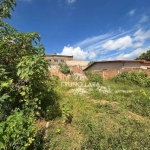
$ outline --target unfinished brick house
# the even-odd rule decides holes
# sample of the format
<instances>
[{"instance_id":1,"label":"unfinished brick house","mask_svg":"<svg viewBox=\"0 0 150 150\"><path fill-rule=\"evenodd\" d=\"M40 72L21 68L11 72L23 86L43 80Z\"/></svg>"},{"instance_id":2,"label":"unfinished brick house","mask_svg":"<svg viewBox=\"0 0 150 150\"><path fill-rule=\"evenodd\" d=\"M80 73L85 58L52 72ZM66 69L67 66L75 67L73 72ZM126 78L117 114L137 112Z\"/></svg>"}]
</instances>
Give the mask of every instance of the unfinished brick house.
<instances>
[{"instance_id":1,"label":"unfinished brick house","mask_svg":"<svg viewBox=\"0 0 150 150\"><path fill-rule=\"evenodd\" d=\"M96 61L94 62L83 70L84 71L96 71L102 74L104 78L108 78L112 76L116 75L121 72L125 70L129 71L132 70L145 70L148 74L149 76L150 70L150 61L138 60L111 60L109 61Z\"/></svg>"},{"instance_id":2,"label":"unfinished brick house","mask_svg":"<svg viewBox=\"0 0 150 150\"><path fill-rule=\"evenodd\" d=\"M73 60L73 56L62 55L58 55L54 53L55 54L49 55L45 55L45 59L48 60L49 64L50 64L49 66L49 70L51 74L51 75L55 75L59 77L62 80L69 80L70 78L70 74L66 75L59 71L59 65L60 63L65 64L67 64L69 67L72 73L74 78L79 79L85 79L86 77L83 71L83 68L86 68L88 64L88 61L85 61Z\"/></svg>"}]
</instances>

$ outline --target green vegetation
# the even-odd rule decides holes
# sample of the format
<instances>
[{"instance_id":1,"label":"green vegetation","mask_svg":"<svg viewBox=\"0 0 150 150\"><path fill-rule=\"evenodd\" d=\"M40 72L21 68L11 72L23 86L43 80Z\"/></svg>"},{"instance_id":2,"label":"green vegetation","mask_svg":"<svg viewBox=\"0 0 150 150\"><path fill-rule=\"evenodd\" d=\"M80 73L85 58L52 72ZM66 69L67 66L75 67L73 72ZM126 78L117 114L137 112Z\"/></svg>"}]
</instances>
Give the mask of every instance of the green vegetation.
<instances>
[{"instance_id":1,"label":"green vegetation","mask_svg":"<svg viewBox=\"0 0 150 150\"><path fill-rule=\"evenodd\" d=\"M34 32L26 33L21 33L1 20L0 21L1 28L0 29L0 150L49 150L53 149L70 150L74 149L89 150L134 150L139 149L146 150L150 149L150 95L149 91L150 85L150 79L145 72L124 72L113 78L106 81L104 81L101 75L97 73L87 73L88 78L88 82L96 82L104 84L94 87L71 87L61 86L60 80L55 76L50 76L48 70L48 62L44 58L44 47L39 43L40 38L39 34ZM11 17L10 10L14 4L16 5L14 0L6 0L1 2L0 3L0 17L5 18ZM45 124L45 120L49 120L49 127L46 131Z\"/></svg>"},{"instance_id":2,"label":"green vegetation","mask_svg":"<svg viewBox=\"0 0 150 150\"><path fill-rule=\"evenodd\" d=\"M145 87L150 87L149 84L150 86L149 82L150 84L150 79L147 74L146 72L142 71L131 71L129 72L125 71L121 73L114 77L113 79L115 82L119 82L128 83L135 84Z\"/></svg>"},{"instance_id":3,"label":"green vegetation","mask_svg":"<svg viewBox=\"0 0 150 150\"><path fill-rule=\"evenodd\" d=\"M86 72L87 77L87 81L90 82L95 82L96 84L96 82L101 84L102 82L103 84L103 79L102 75L101 75L97 72Z\"/></svg>"},{"instance_id":4,"label":"green vegetation","mask_svg":"<svg viewBox=\"0 0 150 150\"><path fill-rule=\"evenodd\" d=\"M59 66L59 71L60 71L65 74L69 74L70 73L70 69L68 65L66 64L64 64L60 63Z\"/></svg>"},{"instance_id":5,"label":"green vegetation","mask_svg":"<svg viewBox=\"0 0 150 150\"><path fill-rule=\"evenodd\" d=\"M125 149L129 150L136 149L150 149L150 130L149 126L150 120L150 97L149 88L143 88L133 83L132 84L128 83L117 83L112 80L107 80L109 81L104 81L103 86L95 87L82 87L82 89L79 87L73 88L69 90L64 87L60 87L58 83L57 90L61 96L60 102L60 106L64 112L64 117L54 119L56 120L50 121L50 127L48 131L48 140L47 144L50 149L55 149L68 150L72 149L103 150L116 150ZM64 122L64 118L66 116L70 116L71 113L71 122ZM87 93L81 92L83 90L87 91Z\"/></svg>"},{"instance_id":6,"label":"green vegetation","mask_svg":"<svg viewBox=\"0 0 150 150\"><path fill-rule=\"evenodd\" d=\"M143 60L150 61L150 51L149 49L146 53L142 53L139 57L136 58L136 60Z\"/></svg>"},{"instance_id":7,"label":"green vegetation","mask_svg":"<svg viewBox=\"0 0 150 150\"><path fill-rule=\"evenodd\" d=\"M43 144L38 140L43 137L43 132L40 128L36 128L36 121L42 117L43 117L49 120L61 114L58 103L57 102L58 96L54 89L52 78L51 79L48 70L48 62L44 58L44 49L42 44L40 44L40 35L35 32L23 33L19 32L14 28L10 26L2 20L4 18L11 18L10 9L13 9L13 5L17 5L14 0L6 0L0 2L1 15L0 26L1 26L0 31L0 150L9 150L38 149ZM51 113L48 112L51 111Z\"/></svg>"}]
</instances>

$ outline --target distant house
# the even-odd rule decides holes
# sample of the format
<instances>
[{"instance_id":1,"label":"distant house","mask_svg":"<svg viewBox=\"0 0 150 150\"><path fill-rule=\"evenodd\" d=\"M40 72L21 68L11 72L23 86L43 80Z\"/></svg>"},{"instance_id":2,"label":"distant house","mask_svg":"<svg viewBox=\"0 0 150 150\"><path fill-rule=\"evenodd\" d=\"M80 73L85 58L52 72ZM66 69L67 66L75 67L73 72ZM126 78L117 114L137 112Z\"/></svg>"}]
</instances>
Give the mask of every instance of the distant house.
<instances>
[{"instance_id":1,"label":"distant house","mask_svg":"<svg viewBox=\"0 0 150 150\"><path fill-rule=\"evenodd\" d=\"M54 66L54 68L58 66L58 64L62 63L65 64L66 64L66 61L73 61L73 56L61 55L53 54L51 55L45 55L45 59L49 61L47 62L49 62L51 67L53 68Z\"/></svg>"},{"instance_id":2,"label":"distant house","mask_svg":"<svg viewBox=\"0 0 150 150\"><path fill-rule=\"evenodd\" d=\"M59 77L62 80L69 80L71 78L69 73L68 75L67 73L67 75L62 73L61 71L60 73L59 66L60 62L62 64L67 64L69 66L72 73L74 79L80 79L78 80L85 79L86 77L83 71L83 68L87 67L88 63L88 61L85 61L73 60L73 56L62 55L58 55L54 53L54 54L49 55L45 55L45 59L48 60L49 64L50 64L49 66L49 70L51 74L51 75L55 75Z\"/></svg>"},{"instance_id":3,"label":"distant house","mask_svg":"<svg viewBox=\"0 0 150 150\"><path fill-rule=\"evenodd\" d=\"M63 55L58 55L54 53L54 54L49 55L45 55L45 59L48 60L49 64L50 62L50 68L57 68L60 63L66 64L70 67L75 66L77 66L82 69L82 70L88 66L89 61L79 60L73 60L73 56Z\"/></svg>"},{"instance_id":4,"label":"distant house","mask_svg":"<svg viewBox=\"0 0 150 150\"><path fill-rule=\"evenodd\" d=\"M124 69L128 68L126 69L134 68L149 69L150 67L150 61L138 60L112 60L108 61L96 61L94 62L83 70L84 71L95 71L110 70L117 70Z\"/></svg>"}]
</instances>

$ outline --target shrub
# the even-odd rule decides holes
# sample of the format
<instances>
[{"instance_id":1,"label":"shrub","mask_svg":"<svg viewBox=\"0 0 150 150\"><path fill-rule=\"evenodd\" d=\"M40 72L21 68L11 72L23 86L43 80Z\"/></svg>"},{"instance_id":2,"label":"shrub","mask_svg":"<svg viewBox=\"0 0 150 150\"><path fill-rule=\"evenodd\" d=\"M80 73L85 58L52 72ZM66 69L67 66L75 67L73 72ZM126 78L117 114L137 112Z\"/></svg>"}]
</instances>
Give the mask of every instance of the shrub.
<instances>
[{"instance_id":1,"label":"shrub","mask_svg":"<svg viewBox=\"0 0 150 150\"><path fill-rule=\"evenodd\" d=\"M45 117L46 120L51 120L59 116L60 118L62 114L60 107L58 103L53 104L55 105L51 105L46 108Z\"/></svg>"},{"instance_id":2,"label":"shrub","mask_svg":"<svg viewBox=\"0 0 150 150\"><path fill-rule=\"evenodd\" d=\"M24 150L32 144L32 143L35 139L36 128L34 128L35 120L33 111L27 110L21 111L23 110L15 109L9 117L7 117L7 120L0 123L0 149L18 150L20 150L18 149Z\"/></svg>"},{"instance_id":3,"label":"shrub","mask_svg":"<svg viewBox=\"0 0 150 150\"><path fill-rule=\"evenodd\" d=\"M101 75L97 72L88 72L86 73L88 80L88 82L97 82L102 84L103 83L103 79L102 75Z\"/></svg>"},{"instance_id":4,"label":"shrub","mask_svg":"<svg viewBox=\"0 0 150 150\"><path fill-rule=\"evenodd\" d=\"M123 71L123 72L119 74L114 77L115 82L125 82L129 81L130 77L128 72L127 71Z\"/></svg>"},{"instance_id":5,"label":"shrub","mask_svg":"<svg viewBox=\"0 0 150 150\"><path fill-rule=\"evenodd\" d=\"M145 82L145 86L148 87L150 87L150 77L149 77L147 78L146 78Z\"/></svg>"},{"instance_id":6,"label":"shrub","mask_svg":"<svg viewBox=\"0 0 150 150\"><path fill-rule=\"evenodd\" d=\"M28 146L26 150L47 150L48 149L48 145L46 144L47 140L45 139L46 129L44 126L43 128L42 128L36 132L36 136L34 140L30 146L29 147Z\"/></svg>"},{"instance_id":7,"label":"shrub","mask_svg":"<svg viewBox=\"0 0 150 150\"><path fill-rule=\"evenodd\" d=\"M136 84L143 85L145 84L145 80L147 76L147 73L143 71L137 72L138 71L133 71L129 73L131 78L130 80Z\"/></svg>"},{"instance_id":8,"label":"shrub","mask_svg":"<svg viewBox=\"0 0 150 150\"><path fill-rule=\"evenodd\" d=\"M62 115L64 120L63 120L65 124L71 123L69 124L71 124L73 117L72 110L72 106L70 102L68 100L67 102L62 104L62 109L61 107L62 111Z\"/></svg>"},{"instance_id":9,"label":"shrub","mask_svg":"<svg viewBox=\"0 0 150 150\"><path fill-rule=\"evenodd\" d=\"M59 66L59 71L60 71L65 74L69 74L70 73L70 69L68 65L66 64L64 64L60 63Z\"/></svg>"},{"instance_id":10,"label":"shrub","mask_svg":"<svg viewBox=\"0 0 150 150\"><path fill-rule=\"evenodd\" d=\"M129 72L125 71L119 74L114 77L114 81L117 82L129 83L133 83L138 85L145 86L146 85L147 73L143 71L133 71Z\"/></svg>"}]
</instances>

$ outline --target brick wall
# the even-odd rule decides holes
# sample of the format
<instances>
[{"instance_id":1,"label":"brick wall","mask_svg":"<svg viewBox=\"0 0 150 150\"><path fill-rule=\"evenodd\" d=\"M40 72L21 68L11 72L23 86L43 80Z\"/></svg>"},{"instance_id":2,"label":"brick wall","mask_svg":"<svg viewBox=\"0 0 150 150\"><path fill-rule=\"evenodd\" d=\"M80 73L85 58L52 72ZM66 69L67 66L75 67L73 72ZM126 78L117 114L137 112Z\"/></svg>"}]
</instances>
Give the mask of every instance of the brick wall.
<instances>
[{"instance_id":1,"label":"brick wall","mask_svg":"<svg viewBox=\"0 0 150 150\"><path fill-rule=\"evenodd\" d=\"M118 74L123 72L124 71L130 72L133 71L140 71L143 69L137 68L124 68L126 69L114 70L110 70L96 71L97 72L98 72L102 75L104 79L107 79L112 78L112 77L117 75ZM150 69L146 69L148 70L142 70L146 72L147 72L148 76L150 76Z\"/></svg>"},{"instance_id":2,"label":"brick wall","mask_svg":"<svg viewBox=\"0 0 150 150\"><path fill-rule=\"evenodd\" d=\"M81 69L77 66L71 66L70 68L73 73L76 73L84 75L84 73L82 69Z\"/></svg>"},{"instance_id":3,"label":"brick wall","mask_svg":"<svg viewBox=\"0 0 150 150\"><path fill-rule=\"evenodd\" d=\"M138 68L123 68L125 69L120 69L119 71L120 73L124 71L130 72L133 71L140 71L144 69Z\"/></svg>"},{"instance_id":4,"label":"brick wall","mask_svg":"<svg viewBox=\"0 0 150 150\"><path fill-rule=\"evenodd\" d=\"M114 77L112 76L116 76L119 72L120 73L124 71L129 71L127 72L134 71L140 71L143 69L137 68L124 68L126 69L114 70L110 70L96 71L97 72L98 72L102 75L104 79L108 79ZM77 66L73 66L72 65L71 70L73 73L75 78L77 79L79 77L82 81L82 79L86 79L86 77L83 71ZM70 79L70 75L66 75L61 72L60 73L58 69L52 69L50 70L51 74L52 75L56 75L62 80L66 80L66 81ZM150 76L150 69L148 69L143 71L147 72L148 76Z\"/></svg>"},{"instance_id":5,"label":"brick wall","mask_svg":"<svg viewBox=\"0 0 150 150\"><path fill-rule=\"evenodd\" d=\"M103 70L103 75L104 79L107 79L112 77L118 74L118 70L105 70L104 72Z\"/></svg>"},{"instance_id":6,"label":"brick wall","mask_svg":"<svg viewBox=\"0 0 150 150\"><path fill-rule=\"evenodd\" d=\"M70 69L72 71L73 75L73 80L82 80L86 79L86 77L83 71L80 67L76 66L71 66ZM61 72L60 72L58 68L54 69L51 69L49 70L51 75L55 75L59 77L60 81L61 80L67 81L71 79L71 75L70 74L66 75Z\"/></svg>"}]
</instances>

